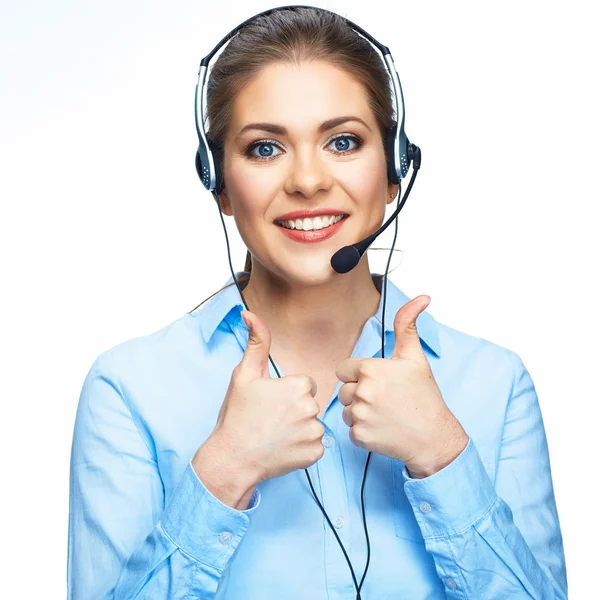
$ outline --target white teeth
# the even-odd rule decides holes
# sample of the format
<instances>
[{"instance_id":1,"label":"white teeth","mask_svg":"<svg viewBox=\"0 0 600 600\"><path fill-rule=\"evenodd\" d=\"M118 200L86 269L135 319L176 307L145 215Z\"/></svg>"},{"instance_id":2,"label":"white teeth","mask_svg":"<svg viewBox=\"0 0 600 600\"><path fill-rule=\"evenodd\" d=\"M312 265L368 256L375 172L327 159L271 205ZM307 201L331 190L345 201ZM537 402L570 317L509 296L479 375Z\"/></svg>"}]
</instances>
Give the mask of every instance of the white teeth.
<instances>
[{"instance_id":1,"label":"white teeth","mask_svg":"<svg viewBox=\"0 0 600 600\"><path fill-rule=\"evenodd\" d=\"M317 230L328 227L331 225L336 223L342 219L344 215L339 215L337 216L324 216L311 219L310 218L281 221L277 221L277 223L288 229L293 229L309 231L312 230Z\"/></svg>"}]
</instances>

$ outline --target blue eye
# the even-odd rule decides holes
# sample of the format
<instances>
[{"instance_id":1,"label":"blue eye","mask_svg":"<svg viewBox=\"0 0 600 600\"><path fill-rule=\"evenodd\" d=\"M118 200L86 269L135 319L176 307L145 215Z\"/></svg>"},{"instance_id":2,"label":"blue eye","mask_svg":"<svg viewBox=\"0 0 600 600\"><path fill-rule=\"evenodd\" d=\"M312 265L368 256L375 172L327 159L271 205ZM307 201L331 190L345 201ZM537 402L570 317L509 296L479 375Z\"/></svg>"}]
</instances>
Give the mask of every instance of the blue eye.
<instances>
[{"instance_id":1,"label":"blue eye","mask_svg":"<svg viewBox=\"0 0 600 600\"><path fill-rule=\"evenodd\" d=\"M349 150L354 150L360 147L359 140L355 136L343 135L333 139L329 144L334 144L337 152L335 153L345 153ZM349 142L353 142L358 145L354 148L349 148Z\"/></svg>"},{"instance_id":2,"label":"blue eye","mask_svg":"<svg viewBox=\"0 0 600 600\"><path fill-rule=\"evenodd\" d=\"M260 161L270 160L278 155L274 153L273 148L281 149L278 143L273 140L269 140L265 139L254 142L249 145L244 152L245 156ZM364 143L362 139L355 135L341 134L329 142L328 146L335 145L334 154L339 155L351 154L360 148ZM349 143L354 143L355 147L349 147ZM258 148L258 155L253 151Z\"/></svg>"},{"instance_id":3,"label":"blue eye","mask_svg":"<svg viewBox=\"0 0 600 600\"><path fill-rule=\"evenodd\" d=\"M247 150L246 154L251 157L261 159L261 160L268 159L274 156L276 156L273 152L273 148L279 148L274 142L267 140L263 140L250 145ZM259 155L254 154L254 149L258 149Z\"/></svg>"}]
</instances>

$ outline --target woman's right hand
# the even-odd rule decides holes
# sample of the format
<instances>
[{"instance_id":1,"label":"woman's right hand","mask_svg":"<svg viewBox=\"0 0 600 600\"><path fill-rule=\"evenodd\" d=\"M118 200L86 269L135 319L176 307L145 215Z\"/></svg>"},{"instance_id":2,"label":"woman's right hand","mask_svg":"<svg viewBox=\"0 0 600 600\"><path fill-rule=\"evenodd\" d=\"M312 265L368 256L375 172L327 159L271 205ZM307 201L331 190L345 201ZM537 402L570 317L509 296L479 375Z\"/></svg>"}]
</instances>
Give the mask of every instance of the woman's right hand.
<instances>
[{"instance_id":1,"label":"woman's right hand","mask_svg":"<svg viewBox=\"0 0 600 600\"><path fill-rule=\"evenodd\" d=\"M271 378L268 367L271 338L267 325L255 314L244 310L242 316L249 330L249 337L242 361L235 368L211 438L217 438L220 447L226 448L229 460L238 460L243 469L253 475L257 484L264 480L280 476L295 470L309 467L324 455L322 440L325 430L323 425L317 418L321 410L315 398L317 388L315 380L310 375L290 375L280 378Z\"/></svg>"}]
</instances>

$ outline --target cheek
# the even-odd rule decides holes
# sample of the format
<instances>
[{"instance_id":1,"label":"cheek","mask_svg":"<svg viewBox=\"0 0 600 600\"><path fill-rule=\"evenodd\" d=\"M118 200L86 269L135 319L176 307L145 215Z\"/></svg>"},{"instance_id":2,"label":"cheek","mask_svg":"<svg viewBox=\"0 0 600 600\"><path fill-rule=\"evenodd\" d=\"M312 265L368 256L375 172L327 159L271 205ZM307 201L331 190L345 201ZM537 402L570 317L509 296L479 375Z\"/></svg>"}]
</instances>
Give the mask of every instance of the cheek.
<instances>
[{"instance_id":1,"label":"cheek","mask_svg":"<svg viewBox=\"0 0 600 600\"><path fill-rule=\"evenodd\" d=\"M228 176L225 181L231 190L234 197L242 197L247 198L255 206L260 198L270 198L280 189L284 182L276 167L272 166L264 165L264 168L260 167L250 167L241 162L233 161L228 172Z\"/></svg>"},{"instance_id":2,"label":"cheek","mask_svg":"<svg viewBox=\"0 0 600 600\"><path fill-rule=\"evenodd\" d=\"M366 206L372 206L372 212L378 216L385 213L385 199L387 195L387 169L384 156L374 152L357 161L343 165L344 169L338 173L337 179L344 188L349 197L353 199L358 204L357 208L361 209Z\"/></svg>"},{"instance_id":3,"label":"cheek","mask_svg":"<svg viewBox=\"0 0 600 600\"><path fill-rule=\"evenodd\" d=\"M234 160L228 166L226 173L226 186L232 200L233 217L241 237L247 247L253 251L257 244L257 233L265 228L265 216L268 211L271 201L276 193L277 186L271 173L267 174L267 169L255 169L251 171L242 164Z\"/></svg>"},{"instance_id":4,"label":"cheek","mask_svg":"<svg viewBox=\"0 0 600 600\"><path fill-rule=\"evenodd\" d=\"M346 179L347 185L347 189L352 192L352 197L358 199L367 201L380 203L385 196L387 188L386 184L385 173L380 172L376 165L371 169L357 169L349 173Z\"/></svg>"},{"instance_id":5,"label":"cheek","mask_svg":"<svg viewBox=\"0 0 600 600\"><path fill-rule=\"evenodd\" d=\"M249 216L254 213L261 214L267 209L270 199L276 195L282 184L277 173L277 169L264 165L265 169L248 163L245 159L236 157L227 163L225 180L227 188L236 200L233 208L235 212Z\"/></svg>"}]
</instances>

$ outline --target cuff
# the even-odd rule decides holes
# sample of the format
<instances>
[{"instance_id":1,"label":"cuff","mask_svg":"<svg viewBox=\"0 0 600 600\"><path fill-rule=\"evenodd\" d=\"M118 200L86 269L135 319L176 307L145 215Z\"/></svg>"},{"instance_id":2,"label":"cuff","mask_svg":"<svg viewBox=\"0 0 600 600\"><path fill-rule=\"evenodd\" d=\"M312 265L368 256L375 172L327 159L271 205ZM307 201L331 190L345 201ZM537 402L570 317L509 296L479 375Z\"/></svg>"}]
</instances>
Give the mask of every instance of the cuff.
<instances>
[{"instance_id":1,"label":"cuff","mask_svg":"<svg viewBox=\"0 0 600 600\"><path fill-rule=\"evenodd\" d=\"M226 566L247 531L251 516L259 505L261 498L260 492L257 487L247 509L240 511L223 503L207 489L197 475L190 460L187 465L180 482L169 502L160 521L160 525L168 537L180 548L196 560L222 571Z\"/></svg>"},{"instance_id":2,"label":"cuff","mask_svg":"<svg viewBox=\"0 0 600 600\"><path fill-rule=\"evenodd\" d=\"M443 536L448 537L462 532L470 527L488 511L497 499L497 494L481 460L480 455L470 437L466 447L456 459L434 474L422 479L411 478L405 466L402 471L405 493L412 507L424 539Z\"/></svg>"}]
</instances>

